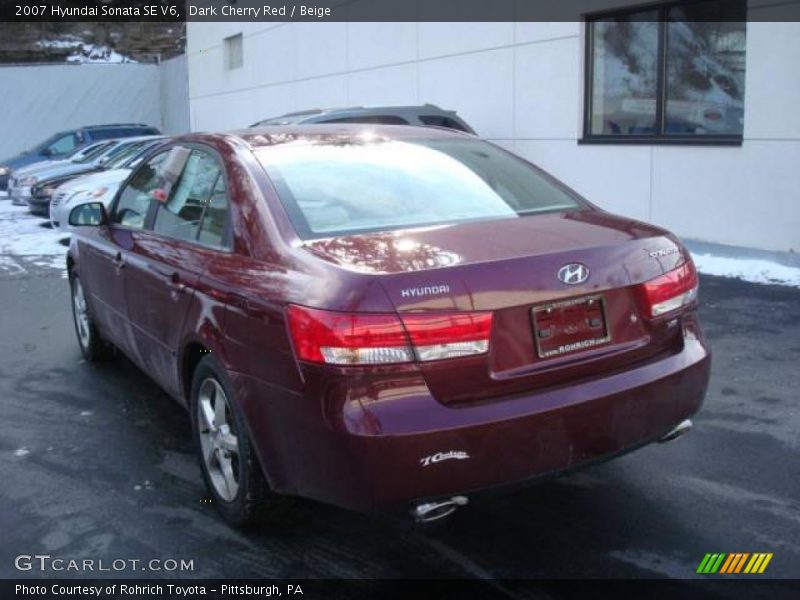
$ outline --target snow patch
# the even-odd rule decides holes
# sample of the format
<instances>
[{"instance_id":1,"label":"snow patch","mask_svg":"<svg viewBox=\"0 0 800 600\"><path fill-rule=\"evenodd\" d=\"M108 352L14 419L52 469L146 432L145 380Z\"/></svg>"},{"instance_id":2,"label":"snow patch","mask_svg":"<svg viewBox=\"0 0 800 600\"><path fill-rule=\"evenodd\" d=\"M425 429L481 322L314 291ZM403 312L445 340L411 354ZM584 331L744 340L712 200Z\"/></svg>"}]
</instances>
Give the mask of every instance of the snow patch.
<instances>
[{"instance_id":1,"label":"snow patch","mask_svg":"<svg viewBox=\"0 0 800 600\"><path fill-rule=\"evenodd\" d=\"M47 40L40 40L36 42L36 45L41 48L68 49L75 48L83 44L79 38L73 36L69 36L61 39Z\"/></svg>"},{"instance_id":2,"label":"snow patch","mask_svg":"<svg viewBox=\"0 0 800 600\"><path fill-rule=\"evenodd\" d=\"M30 214L26 207L15 206L7 201L1 201L0 206L0 272L15 274L26 273L25 262L38 266L59 269L66 278L66 247L61 244L59 240L65 237L64 233L42 226L47 222Z\"/></svg>"},{"instance_id":3,"label":"snow patch","mask_svg":"<svg viewBox=\"0 0 800 600\"><path fill-rule=\"evenodd\" d=\"M66 58L66 62L85 64L108 63L136 63L137 61L119 53L109 47L104 45L84 44L80 44L73 53Z\"/></svg>"},{"instance_id":4,"label":"snow patch","mask_svg":"<svg viewBox=\"0 0 800 600\"><path fill-rule=\"evenodd\" d=\"M71 54L66 58L67 62L84 64L85 63L135 63L138 62L128 57L117 52L112 48L105 45L99 45L88 43L84 43L80 38L73 36L67 36L59 39L37 41L36 45L41 48L45 48L63 50L72 50Z\"/></svg>"},{"instance_id":5,"label":"snow patch","mask_svg":"<svg viewBox=\"0 0 800 600\"><path fill-rule=\"evenodd\" d=\"M709 275L740 279L748 282L762 284L774 284L800 287L800 268L782 265L771 261L756 259L745 259L715 256L710 254L693 254L692 257L699 272Z\"/></svg>"}]
</instances>

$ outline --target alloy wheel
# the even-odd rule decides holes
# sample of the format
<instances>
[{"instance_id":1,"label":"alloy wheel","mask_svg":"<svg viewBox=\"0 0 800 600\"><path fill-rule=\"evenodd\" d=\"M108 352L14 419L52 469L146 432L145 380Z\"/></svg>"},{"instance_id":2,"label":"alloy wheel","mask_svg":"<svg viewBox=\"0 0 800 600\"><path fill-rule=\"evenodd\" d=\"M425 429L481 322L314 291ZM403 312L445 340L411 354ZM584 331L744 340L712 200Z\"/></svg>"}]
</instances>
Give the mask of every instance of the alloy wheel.
<instances>
[{"instance_id":1,"label":"alloy wheel","mask_svg":"<svg viewBox=\"0 0 800 600\"><path fill-rule=\"evenodd\" d=\"M88 308L82 286L79 279L75 279L73 283L72 303L73 311L79 342L84 349L88 349L91 339L91 326Z\"/></svg>"},{"instance_id":2,"label":"alloy wheel","mask_svg":"<svg viewBox=\"0 0 800 600\"><path fill-rule=\"evenodd\" d=\"M197 405L197 419L203 459L211 482L216 492L223 500L230 502L235 499L239 489L239 446L227 397L221 385L216 379L209 377L203 381L199 389Z\"/></svg>"}]
</instances>

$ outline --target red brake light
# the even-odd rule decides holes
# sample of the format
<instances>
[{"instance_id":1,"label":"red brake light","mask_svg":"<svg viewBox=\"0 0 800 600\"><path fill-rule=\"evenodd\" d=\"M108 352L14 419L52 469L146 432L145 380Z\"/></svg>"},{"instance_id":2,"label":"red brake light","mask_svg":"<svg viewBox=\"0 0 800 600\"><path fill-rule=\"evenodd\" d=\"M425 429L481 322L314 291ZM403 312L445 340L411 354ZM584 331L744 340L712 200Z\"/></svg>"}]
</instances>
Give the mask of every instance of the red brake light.
<instances>
[{"instance_id":1,"label":"red brake light","mask_svg":"<svg viewBox=\"0 0 800 600\"><path fill-rule=\"evenodd\" d=\"M427 313L404 315L402 321L396 314L342 313L289 305L287 313L290 332L298 358L304 361L344 365L409 363L415 360L426 361L487 353L492 319L492 313Z\"/></svg>"},{"instance_id":2,"label":"red brake light","mask_svg":"<svg viewBox=\"0 0 800 600\"><path fill-rule=\"evenodd\" d=\"M698 277L693 263L690 259L681 266L661 276L641 284L645 306L649 317L656 317L679 308L694 300L697 296L698 284Z\"/></svg>"},{"instance_id":3,"label":"red brake light","mask_svg":"<svg viewBox=\"0 0 800 600\"><path fill-rule=\"evenodd\" d=\"M340 313L289 305L288 310L289 327L299 360L336 364L387 364L412 361L412 356L404 330L400 321L394 314L362 314Z\"/></svg>"}]
</instances>

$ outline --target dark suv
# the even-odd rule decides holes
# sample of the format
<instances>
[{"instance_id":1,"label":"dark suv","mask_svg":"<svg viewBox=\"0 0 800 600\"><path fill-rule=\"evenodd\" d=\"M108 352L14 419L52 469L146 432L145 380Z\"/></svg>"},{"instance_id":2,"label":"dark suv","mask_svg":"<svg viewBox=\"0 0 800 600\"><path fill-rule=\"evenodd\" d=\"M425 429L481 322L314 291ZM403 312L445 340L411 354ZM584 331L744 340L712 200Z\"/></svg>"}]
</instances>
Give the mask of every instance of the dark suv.
<instances>
[{"instance_id":1,"label":"dark suv","mask_svg":"<svg viewBox=\"0 0 800 600\"><path fill-rule=\"evenodd\" d=\"M6 191L8 187L9 174L14 170L43 160L54 159L65 157L80 148L97 141L107 139L160 134L159 129L143 124L108 124L88 126L59 132L48 138L36 146L4 161L0 161L0 191Z\"/></svg>"},{"instance_id":2,"label":"dark suv","mask_svg":"<svg viewBox=\"0 0 800 600\"><path fill-rule=\"evenodd\" d=\"M432 104L415 106L371 107L360 106L347 108L314 109L290 113L254 123L251 127L326 123L330 124L341 123L365 123L393 125L438 126L474 134L476 132L454 111L446 110Z\"/></svg>"}]
</instances>

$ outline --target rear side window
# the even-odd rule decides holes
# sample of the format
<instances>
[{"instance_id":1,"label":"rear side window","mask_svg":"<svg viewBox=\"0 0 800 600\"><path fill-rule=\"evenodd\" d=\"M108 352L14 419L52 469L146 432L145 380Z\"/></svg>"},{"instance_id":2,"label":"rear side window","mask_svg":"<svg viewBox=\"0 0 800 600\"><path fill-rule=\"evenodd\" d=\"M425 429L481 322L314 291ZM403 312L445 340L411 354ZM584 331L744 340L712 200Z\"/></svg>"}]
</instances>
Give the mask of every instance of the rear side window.
<instances>
[{"instance_id":1,"label":"rear side window","mask_svg":"<svg viewBox=\"0 0 800 600\"><path fill-rule=\"evenodd\" d=\"M321 123L360 123L377 124L400 125L407 125L408 121L400 117L392 115L366 115L368 116L354 117L350 117L327 119L315 121Z\"/></svg>"},{"instance_id":2,"label":"rear side window","mask_svg":"<svg viewBox=\"0 0 800 600\"><path fill-rule=\"evenodd\" d=\"M444 127L460 131L469 132L468 129L455 119L442 115L422 115L418 118L426 125Z\"/></svg>"},{"instance_id":3,"label":"rear side window","mask_svg":"<svg viewBox=\"0 0 800 600\"><path fill-rule=\"evenodd\" d=\"M319 138L308 144L261 147L255 153L274 183L299 235L307 239L369 231L392 231L407 228L489 219L516 218L535 213L575 209L582 205L574 194L541 171L518 158L486 142L468 138L445 138L397 140L354 138L347 143Z\"/></svg>"},{"instance_id":4,"label":"rear side window","mask_svg":"<svg viewBox=\"0 0 800 600\"><path fill-rule=\"evenodd\" d=\"M177 182L171 189L165 201L159 204L156 212L153 231L172 238L189 241L197 240L212 245L222 246L228 207L227 195L220 165L214 156L201 150L192 150Z\"/></svg>"}]
</instances>

